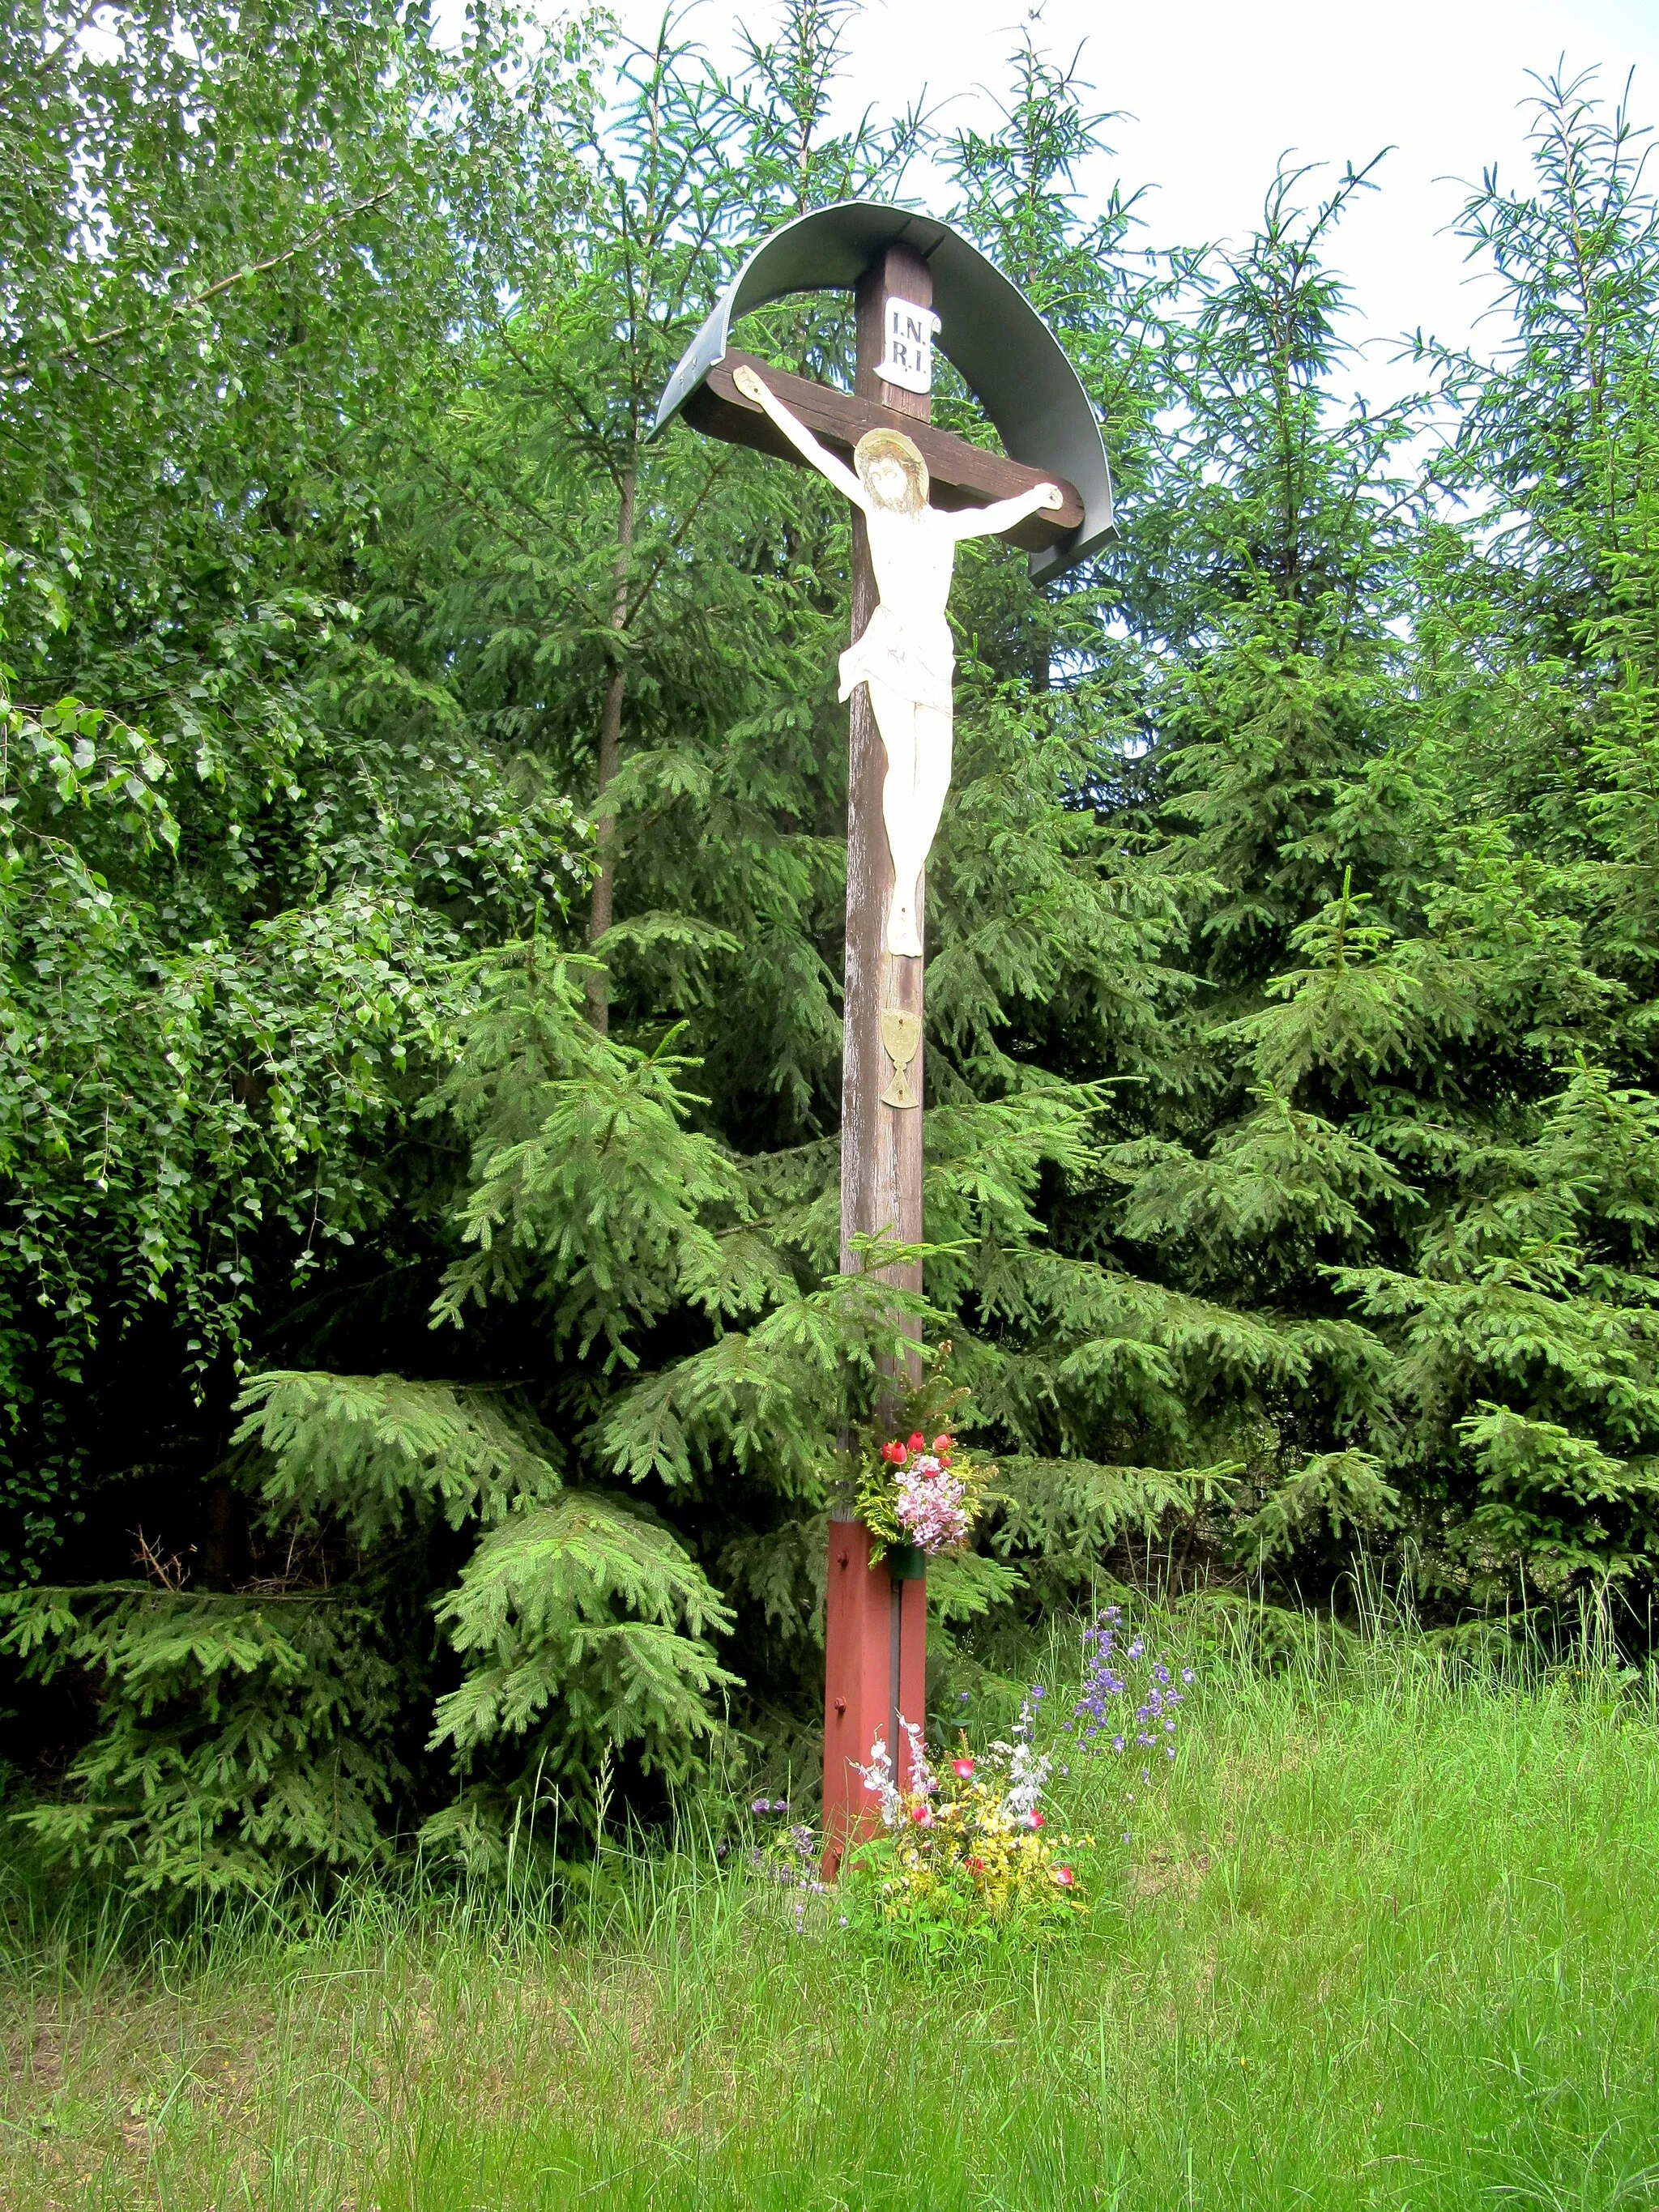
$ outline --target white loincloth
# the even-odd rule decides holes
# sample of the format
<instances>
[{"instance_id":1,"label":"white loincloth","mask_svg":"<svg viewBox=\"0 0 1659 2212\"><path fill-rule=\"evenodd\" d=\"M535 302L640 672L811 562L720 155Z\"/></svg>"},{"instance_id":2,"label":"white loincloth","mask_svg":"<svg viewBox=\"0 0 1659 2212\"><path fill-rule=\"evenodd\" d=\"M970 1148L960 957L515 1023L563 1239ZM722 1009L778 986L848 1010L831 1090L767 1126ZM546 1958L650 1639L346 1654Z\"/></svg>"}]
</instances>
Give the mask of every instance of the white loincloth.
<instances>
[{"instance_id":1,"label":"white loincloth","mask_svg":"<svg viewBox=\"0 0 1659 2212\"><path fill-rule=\"evenodd\" d=\"M951 714L954 654L948 622L942 617L921 625L904 622L884 604L879 604L860 638L840 656L841 700L846 700L858 684L875 679L915 705Z\"/></svg>"}]
</instances>

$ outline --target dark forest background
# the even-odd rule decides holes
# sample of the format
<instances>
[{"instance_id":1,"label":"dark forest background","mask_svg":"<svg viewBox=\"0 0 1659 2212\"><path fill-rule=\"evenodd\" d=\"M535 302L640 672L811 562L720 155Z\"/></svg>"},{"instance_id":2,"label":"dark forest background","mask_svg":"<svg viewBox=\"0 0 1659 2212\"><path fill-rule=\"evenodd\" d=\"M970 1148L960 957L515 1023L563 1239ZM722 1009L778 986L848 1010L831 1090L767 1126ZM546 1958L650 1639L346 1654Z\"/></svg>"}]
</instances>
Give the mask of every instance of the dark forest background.
<instances>
[{"instance_id":1,"label":"dark forest background","mask_svg":"<svg viewBox=\"0 0 1659 2212\"><path fill-rule=\"evenodd\" d=\"M1659 1538L1659 246L1638 130L1587 81L1537 84L1531 176L1471 193L1462 232L1504 301L1483 361L1418 344L1420 398L1380 413L1343 399L1342 212L1384 172L1281 173L1243 250L1148 255L1127 189L1102 202L1073 184L1111 134L1080 79L1027 45L1007 58L996 134L943 133L918 112L830 125L842 9L788 0L728 80L667 27L655 50L476 5L458 48L392 0L21 5L0 16L0 1798L46 1856L159 1892L258 1887L379 1863L407 1845L486 1863L529 1798L582 1799L603 1765L646 1814L711 1759L811 1765L825 1490L895 1316L836 1267L845 744L833 667L847 626L848 517L816 477L649 422L666 373L744 252L769 225L840 198L929 196L1049 318L1101 412L1122 504L1121 541L1045 596L1000 546L961 559L957 777L929 879L927 1317L1005 1492L976 1555L930 1577L940 1681L1109 1583L1352 1607L1360 1571L1448 1635L1578 1620L1645 1647ZM825 296L751 318L742 341L795 371L847 380L847 303ZM989 436L947 376L938 419Z\"/></svg>"}]
</instances>

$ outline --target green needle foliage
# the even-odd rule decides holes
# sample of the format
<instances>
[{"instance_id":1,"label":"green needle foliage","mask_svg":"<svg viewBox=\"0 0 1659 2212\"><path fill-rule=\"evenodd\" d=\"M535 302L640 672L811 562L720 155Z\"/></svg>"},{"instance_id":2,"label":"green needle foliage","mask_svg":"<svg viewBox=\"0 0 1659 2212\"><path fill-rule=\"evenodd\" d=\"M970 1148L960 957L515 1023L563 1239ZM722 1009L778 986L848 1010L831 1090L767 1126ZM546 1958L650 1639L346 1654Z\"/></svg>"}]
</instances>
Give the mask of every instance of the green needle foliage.
<instances>
[{"instance_id":1,"label":"green needle foliage","mask_svg":"<svg viewBox=\"0 0 1659 2212\"><path fill-rule=\"evenodd\" d=\"M1386 172L1280 174L1237 253L1145 254L1131 189L1085 194L1109 149L1085 82L1023 43L994 130L949 136L911 110L835 125L842 8L791 0L721 77L670 19L650 46L476 9L453 46L397 0L185 9L33 7L1 25L0 791L0 1614L11 1749L41 1847L163 1893L328 1881L407 1840L487 1863L550 1788L579 1809L619 1789L649 1818L710 1759L811 1758L827 1513L906 1334L945 1342L976 1448L1000 1469L981 1553L934 1577L936 1644L981 1651L1111 1577L1262 1577L1344 1605L1357 1547L1387 1553L1431 1609L1552 1609L1617 1591L1635 1637L1656 1569L1659 658L1659 404L1649 356L1659 247L1635 126L1582 83L1540 85L1534 174L1472 197L1463 228L1505 288L1510 333L1485 362L1421 349L1423 396L1380 414L1342 400L1341 217ZM955 780L929 876L926 1299L839 1272L838 1143L846 779L833 665L848 623L848 515L812 474L650 423L665 378L741 256L770 224L836 198L914 195L922 184L1051 318L1103 416L1124 502L1121 541L1043 596L1007 548L963 550ZM771 307L740 335L782 366L846 383L851 319L830 295ZM937 419L988 438L969 394L945 374Z\"/></svg>"}]
</instances>

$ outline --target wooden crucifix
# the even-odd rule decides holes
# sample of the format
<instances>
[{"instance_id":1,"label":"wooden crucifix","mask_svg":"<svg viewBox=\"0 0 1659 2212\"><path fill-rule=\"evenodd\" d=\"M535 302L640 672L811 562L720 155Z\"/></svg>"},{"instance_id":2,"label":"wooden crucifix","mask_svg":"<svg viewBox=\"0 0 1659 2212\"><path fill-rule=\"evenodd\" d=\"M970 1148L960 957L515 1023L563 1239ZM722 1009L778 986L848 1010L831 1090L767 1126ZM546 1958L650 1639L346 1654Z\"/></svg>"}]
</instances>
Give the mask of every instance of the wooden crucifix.
<instances>
[{"instance_id":1,"label":"wooden crucifix","mask_svg":"<svg viewBox=\"0 0 1659 2212\"><path fill-rule=\"evenodd\" d=\"M849 701L848 830L842 1139L842 1267L856 1271L855 1237L887 1235L907 1245L923 1242L922 1170L924 872L951 775L952 652L945 608L956 544L967 537L1000 534L1032 552L1034 573L1058 573L1111 533L1111 495L1097 424L1065 356L1024 300L956 233L906 211L851 203L787 225L754 255L670 381L657 427L680 411L703 433L813 465L854 505L851 643L841 659L841 696ZM848 1508L832 1513L829 1530L823 1795L826 1876L835 1877L846 1848L875 1818L859 1771L878 1736L890 1747L901 1783L909 1763L900 1721L925 1723L926 1582L871 1566L869 1534ZM855 297L855 390L848 395L725 347L729 320L768 297L851 280ZM992 411L1008 446L1049 453L1074 472L1005 456L931 428L932 360L935 334ZM889 1269L883 1279L920 1291L920 1267Z\"/></svg>"}]
</instances>

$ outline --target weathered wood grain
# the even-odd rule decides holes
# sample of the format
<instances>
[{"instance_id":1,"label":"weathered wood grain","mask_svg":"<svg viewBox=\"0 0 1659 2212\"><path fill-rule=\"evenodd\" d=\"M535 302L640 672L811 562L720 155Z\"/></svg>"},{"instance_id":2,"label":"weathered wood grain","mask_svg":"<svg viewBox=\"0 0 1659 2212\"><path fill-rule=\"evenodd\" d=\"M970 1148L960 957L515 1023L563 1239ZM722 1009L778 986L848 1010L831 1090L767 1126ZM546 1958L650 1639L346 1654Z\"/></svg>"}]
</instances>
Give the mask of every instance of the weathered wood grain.
<instances>
[{"instance_id":1,"label":"weathered wood grain","mask_svg":"<svg viewBox=\"0 0 1659 2212\"><path fill-rule=\"evenodd\" d=\"M1072 484L931 426L926 412L917 416L913 407L929 408L927 396L909 393L860 371L860 388L851 396L816 380L781 372L757 356L735 350L727 353L683 410L687 421L703 434L800 465L800 457L756 403L736 390L735 370L747 365L760 373L777 396L825 444L847 460L859 437L872 428L886 425L913 438L928 466L933 504L949 509L988 505L1053 480L1066 497L1063 508L1040 512L1006 535L1007 542L1026 550L1038 550L1079 528L1084 518L1083 500Z\"/></svg>"}]
</instances>

